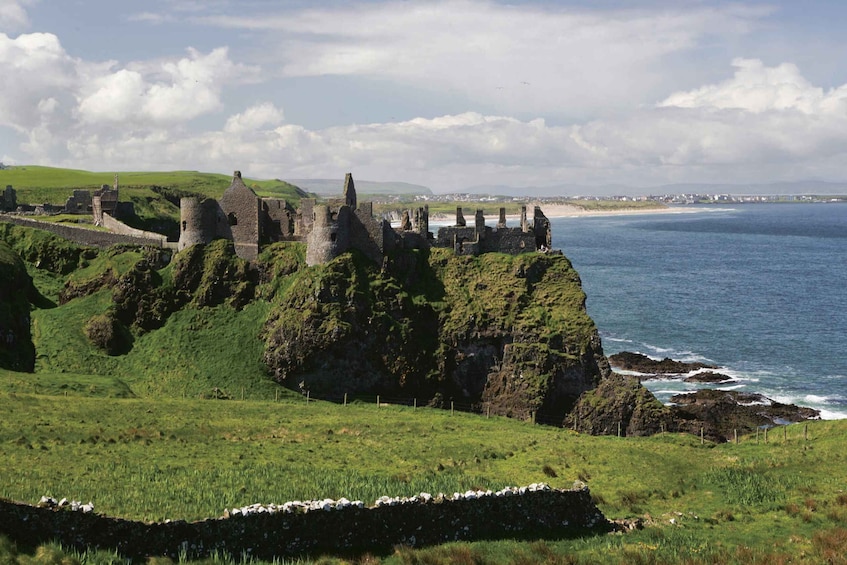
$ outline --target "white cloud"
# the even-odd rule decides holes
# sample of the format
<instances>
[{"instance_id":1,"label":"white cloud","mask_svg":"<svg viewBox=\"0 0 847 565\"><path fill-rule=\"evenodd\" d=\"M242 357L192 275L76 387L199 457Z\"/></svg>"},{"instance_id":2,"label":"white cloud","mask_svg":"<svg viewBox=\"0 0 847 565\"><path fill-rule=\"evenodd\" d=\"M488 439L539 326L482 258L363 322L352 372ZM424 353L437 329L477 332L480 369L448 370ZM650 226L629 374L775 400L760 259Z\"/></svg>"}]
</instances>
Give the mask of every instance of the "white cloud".
<instances>
[{"instance_id":1,"label":"white cloud","mask_svg":"<svg viewBox=\"0 0 847 565\"><path fill-rule=\"evenodd\" d=\"M193 20L269 32L280 46L270 55L290 81L254 87L268 76L259 67L241 62L251 52L242 45L194 50L147 60L89 61L68 54L56 35L45 33L0 36L0 131L13 131L19 148L0 147L5 159L101 170L194 169L227 172L238 168L250 176L271 178L338 177L351 170L358 179L417 181L438 190L454 190L478 184L522 185L691 182L794 179L808 177L843 179L847 145L847 85L821 88L791 62L769 67L760 60L739 58L718 78L677 82L667 59L703 44L704 38L746 33L764 13L741 7L652 12L638 10L594 12L525 5L518 7L478 1L446 1L429 3L373 4L292 12L285 17ZM408 118L386 123L354 123L317 128L290 122L300 98L284 99L291 88L310 88L313 82L299 78L326 74L378 78L380 88L397 81L425 91L419 100L406 103ZM465 100L468 108L439 113L427 105L428 90ZM167 15L204 13L204 4L189 2ZM340 88L317 98L328 100L346 93Z\"/></svg>"},{"instance_id":2,"label":"white cloud","mask_svg":"<svg viewBox=\"0 0 847 565\"><path fill-rule=\"evenodd\" d=\"M193 20L205 24L268 33L268 45L285 77L310 77L328 75L357 76L386 79L437 92L442 96L463 97L503 113L575 115L652 102L671 88L674 73L668 72L666 57L691 49L705 38L718 36L724 38L743 34L768 13L767 9L735 7L668 10L585 10L528 4L514 6L476 0L445 0L428 3L393 2L311 9L278 15L248 16L213 16Z\"/></svg>"},{"instance_id":3,"label":"white cloud","mask_svg":"<svg viewBox=\"0 0 847 565\"><path fill-rule=\"evenodd\" d=\"M847 85L825 92L822 88L813 86L802 75L796 65L789 63L783 63L775 67L766 67L761 60L737 58L731 63L737 70L732 78L717 84L704 86L691 91L674 93L658 105L664 107L737 109L758 113L774 110L796 110L806 114L833 113L844 115L847 108Z\"/></svg>"},{"instance_id":4,"label":"white cloud","mask_svg":"<svg viewBox=\"0 0 847 565\"><path fill-rule=\"evenodd\" d=\"M30 23L25 6L31 4L31 1L23 0L0 0L0 30L16 30L28 28Z\"/></svg>"},{"instance_id":5,"label":"white cloud","mask_svg":"<svg viewBox=\"0 0 847 565\"><path fill-rule=\"evenodd\" d=\"M224 131L229 132L246 132L261 129L267 126L275 126L282 122L284 118L283 112L275 107L271 102L265 102L246 109L243 113L236 114L228 118L224 127Z\"/></svg>"},{"instance_id":6,"label":"white cloud","mask_svg":"<svg viewBox=\"0 0 847 565\"><path fill-rule=\"evenodd\" d=\"M83 122L116 122L128 120L139 123L150 121L154 123L181 123L222 109L221 92L232 81L253 80L258 68L233 63L228 56L228 48L222 47L205 54L194 49L188 48L188 56L180 59L138 63L102 76L81 88L82 93L78 110Z\"/></svg>"}]
</instances>

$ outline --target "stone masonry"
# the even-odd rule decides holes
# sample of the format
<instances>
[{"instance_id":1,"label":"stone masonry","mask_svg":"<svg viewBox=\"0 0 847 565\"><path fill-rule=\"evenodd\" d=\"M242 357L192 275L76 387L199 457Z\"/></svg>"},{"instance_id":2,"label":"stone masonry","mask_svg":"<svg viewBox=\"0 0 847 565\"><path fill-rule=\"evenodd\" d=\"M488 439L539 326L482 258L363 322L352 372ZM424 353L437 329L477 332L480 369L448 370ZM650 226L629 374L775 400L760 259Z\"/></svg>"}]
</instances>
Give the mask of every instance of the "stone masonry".
<instances>
[{"instance_id":1,"label":"stone masonry","mask_svg":"<svg viewBox=\"0 0 847 565\"><path fill-rule=\"evenodd\" d=\"M181 229L179 249L220 238L232 239L239 257L255 261L262 245L278 241L294 240L307 242L306 264L313 265L324 263L351 249L356 249L378 264L394 249L421 249L433 246L453 248L459 254L474 255L490 252L500 252L513 254L550 249L551 242L550 223L537 206L532 221L528 222L523 208L520 228L506 227L505 209L501 209L499 222L495 228L487 227L481 210L477 211L473 226L467 226L460 207L457 211L456 226L441 227L436 238L429 230L429 211L427 206L404 212L400 228L393 228L387 220L374 217L372 202L358 203L354 180L350 172L345 175L342 204L316 204L315 199L302 199L298 211L281 199L261 199L242 180L240 172L236 171L231 184L219 201L211 199L185 198L181 199Z\"/></svg>"}]
</instances>

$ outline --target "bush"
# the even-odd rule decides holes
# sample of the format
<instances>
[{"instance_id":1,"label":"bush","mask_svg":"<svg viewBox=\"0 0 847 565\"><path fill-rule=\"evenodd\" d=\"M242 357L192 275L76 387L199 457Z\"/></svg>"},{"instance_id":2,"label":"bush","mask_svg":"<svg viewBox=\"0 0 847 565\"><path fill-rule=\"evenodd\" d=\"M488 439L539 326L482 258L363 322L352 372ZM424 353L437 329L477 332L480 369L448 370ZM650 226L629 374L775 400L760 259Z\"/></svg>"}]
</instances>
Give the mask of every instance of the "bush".
<instances>
[{"instance_id":1,"label":"bush","mask_svg":"<svg viewBox=\"0 0 847 565\"><path fill-rule=\"evenodd\" d=\"M84 328L84 332L87 337L95 346L104 351L109 355L119 355L128 352L131 348L132 338L129 332L114 315L113 311L106 312L108 313L96 315L89 319Z\"/></svg>"}]
</instances>

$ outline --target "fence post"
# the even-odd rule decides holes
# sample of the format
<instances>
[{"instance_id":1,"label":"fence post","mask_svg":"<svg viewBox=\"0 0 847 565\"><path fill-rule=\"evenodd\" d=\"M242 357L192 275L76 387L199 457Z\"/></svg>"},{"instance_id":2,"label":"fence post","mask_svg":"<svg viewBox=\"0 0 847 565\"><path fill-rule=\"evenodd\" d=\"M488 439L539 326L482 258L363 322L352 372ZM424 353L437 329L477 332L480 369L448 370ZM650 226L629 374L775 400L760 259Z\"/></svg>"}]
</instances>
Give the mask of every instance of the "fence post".
<instances>
[{"instance_id":1,"label":"fence post","mask_svg":"<svg viewBox=\"0 0 847 565\"><path fill-rule=\"evenodd\" d=\"M738 443L738 438L737 429L734 429L734 441L737 446Z\"/></svg>"},{"instance_id":2,"label":"fence post","mask_svg":"<svg viewBox=\"0 0 847 565\"><path fill-rule=\"evenodd\" d=\"M621 422L619 421L617 425L617 436L620 437L621 437Z\"/></svg>"},{"instance_id":3,"label":"fence post","mask_svg":"<svg viewBox=\"0 0 847 565\"><path fill-rule=\"evenodd\" d=\"M783 425L784 438L784 442L787 442L787 425L785 425L784 427Z\"/></svg>"},{"instance_id":4,"label":"fence post","mask_svg":"<svg viewBox=\"0 0 847 565\"><path fill-rule=\"evenodd\" d=\"M489 403L486 407L486 418L490 418L490 405Z\"/></svg>"},{"instance_id":5,"label":"fence post","mask_svg":"<svg viewBox=\"0 0 847 565\"><path fill-rule=\"evenodd\" d=\"M808 437L808 424L804 424L804 441L807 441Z\"/></svg>"},{"instance_id":6,"label":"fence post","mask_svg":"<svg viewBox=\"0 0 847 565\"><path fill-rule=\"evenodd\" d=\"M768 442L768 429L766 426L764 429L764 443L767 444Z\"/></svg>"},{"instance_id":7,"label":"fence post","mask_svg":"<svg viewBox=\"0 0 847 565\"><path fill-rule=\"evenodd\" d=\"M306 403L308 404L310 400L310 391L307 391L306 399Z\"/></svg>"},{"instance_id":8,"label":"fence post","mask_svg":"<svg viewBox=\"0 0 847 565\"><path fill-rule=\"evenodd\" d=\"M704 443L704 428L705 427L701 426L700 433L701 445L705 444Z\"/></svg>"},{"instance_id":9,"label":"fence post","mask_svg":"<svg viewBox=\"0 0 847 565\"><path fill-rule=\"evenodd\" d=\"M451 416L453 416L454 412L454 401L451 400Z\"/></svg>"},{"instance_id":10,"label":"fence post","mask_svg":"<svg viewBox=\"0 0 847 565\"><path fill-rule=\"evenodd\" d=\"M416 410L417 405L417 401L415 397L413 400L413 410Z\"/></svg>"},{"instance_id":11,"label":"fence post","mask_svg":"<svg viewBox=\"0 0 847 565\"><path fill-rule=\"evenodd\" d=\"M376 403L378 409L380 405L380 397L378 394L376 397Z\"/></svg>"},{"instance_id":12,"label":"fence post","mask_svg":"<svg viewBox=\"0 0 847 565\"><path fill-rule=\"evenodd\" d=\"M536 415L535 411L532 411L531 414L531 423L534 424L536 423Z\"/></svg>"},{"instance_id":13,"label":"fence post","mask_svg":"<svg viewBox=\"0 0 847 565\"><path fill-rule=\"evenodd\" d=\"M347 404L347 396L348 396L346 392L345 391L344 396L343 405L346 406Z\"/></svg>"},{"instance_id":14,"label":"fence post","mask_svg":"<svg viewBox=\"0 0 847 565\"><path fill-rule=\"evenodd\" d=\"M758 445L759 441L759 426L757 426L756 429L756 442Z\"/></svg>"}]
</instances>

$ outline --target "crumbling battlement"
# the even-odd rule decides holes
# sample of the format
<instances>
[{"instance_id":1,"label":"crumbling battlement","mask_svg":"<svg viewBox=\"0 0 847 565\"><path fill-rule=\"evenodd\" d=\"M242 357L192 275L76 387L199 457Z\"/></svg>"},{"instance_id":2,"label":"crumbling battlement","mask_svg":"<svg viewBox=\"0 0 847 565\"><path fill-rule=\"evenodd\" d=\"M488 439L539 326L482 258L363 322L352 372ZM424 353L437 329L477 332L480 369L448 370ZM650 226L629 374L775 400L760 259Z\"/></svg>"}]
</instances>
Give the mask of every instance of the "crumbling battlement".
<instances>
[{"instance_id":1,"label":"crumbling battlement","mask_svg":"<svg viewBox=\"0 0 847 565\"><path fill-rule=\"evenodd\" d=\"M424 249L432 246L453 248L458 254L475 255L490 252L516 254L549 249L551 245L550 223L537 206L531 223L526 220L526 207L522 207L521 227L507 228L504 207L500 211L500 218L495 228L487 227L481 210L477 211L473 226L467 226L461 208L457 209L456 226L441 227L436 238L429 230L429 211L427 206L405 211L398 228L393 228L387 220L373 217L373 202L359 203L351 173L346 174L343 187L343 203L335 205L316 204L315 199L302 199L299 210L295 210L282 199L261 199L242 181L240 172L236 170L231 184L220 200L189 198L181 199L181 229L179 249L199 243L207 243L216 238L225 238L234 241L237 254L248 261L256 259L261 245L277 241L292 240L305 241L307 245L306 263L310 265L323 264L351 249L357 249L376 263L381 263L385 255L396 249Z\"/></svg>"},{"instance_id":2,"label":"crumbling battlement","mask_svg":"<svg viewBox=\"0 0 847 565\"><path fill-rule=\"evenodd\" d=\"M546 251L550 249L552 237L549 221L537 205L534 210L534 215L531 223L527 221L526 206L521 207L520 227L510 228L506 226L505 208L500 208L499 220L496 228L486 227L483 210L476 210L473 226L468 226L463 214L461 207L457 208L456 225L440 227L434 246L452 248L459 255L477 255L490 252L498 252L512 254L518 254L531 251Z\"/></svg>"}]
</instances>

